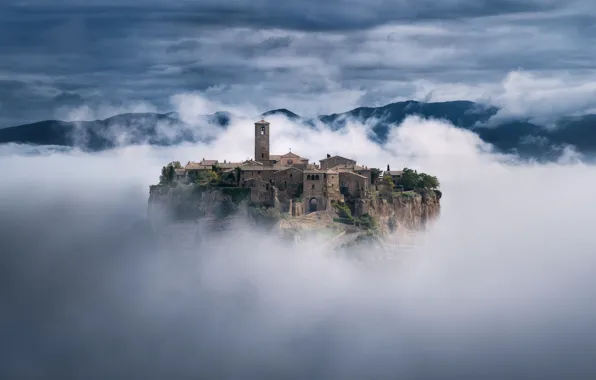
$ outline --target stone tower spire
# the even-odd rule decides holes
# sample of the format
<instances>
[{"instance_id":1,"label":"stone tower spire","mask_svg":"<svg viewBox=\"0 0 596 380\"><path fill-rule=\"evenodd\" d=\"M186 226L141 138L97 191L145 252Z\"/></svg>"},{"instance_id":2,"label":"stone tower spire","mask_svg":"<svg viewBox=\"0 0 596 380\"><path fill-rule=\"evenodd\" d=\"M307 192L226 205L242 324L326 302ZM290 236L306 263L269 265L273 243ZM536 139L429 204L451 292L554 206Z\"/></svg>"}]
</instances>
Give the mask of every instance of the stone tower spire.
<instances>
[{"instance_id":1,"label":"stone tower spire","mask_svg":"<svg viewBox=\"0 0 596 380\"><path fill-rule=\"evenodd\" d=\"M269 129L270 123L264 120L255 123L255 161L262 162L267 165L270 161L270 134Z\"/></svg>"}]
</instances>

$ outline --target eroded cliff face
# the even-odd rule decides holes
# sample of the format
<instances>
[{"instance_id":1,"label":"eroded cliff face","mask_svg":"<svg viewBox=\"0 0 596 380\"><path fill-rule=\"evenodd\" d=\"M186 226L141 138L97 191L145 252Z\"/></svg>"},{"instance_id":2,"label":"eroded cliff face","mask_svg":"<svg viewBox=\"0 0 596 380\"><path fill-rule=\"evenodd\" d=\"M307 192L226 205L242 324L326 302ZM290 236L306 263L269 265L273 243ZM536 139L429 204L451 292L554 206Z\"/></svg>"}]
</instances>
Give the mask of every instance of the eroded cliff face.
<instances>
[{"instance_id":1,"label":"eroded cliff face","mask_svg":"<svg viewBox=\"0 0 596 380\"><path fill-rule=\"evenodd\" d=\"M432 191L427 191L420 193L415 193L411 192L403 193L395 193L389 196L383 197L379 196L357 201L356 206L356 215L368 214L377 221L379 232L384 234L401 230L411 230L415 231L424 230L428 224L437 218L440 214L440 195Z\"/></svg>"},{"instance_id":2,"label":"eroded cliff face","mask_svg":"<svg viewBox=\"0 0 596 380\"><path fill-rule=\"evenodd\" d=\"M148 217L153 220L159 219L166 220L191 220L203 217L214 216L225 216L237 210L239 205L249 197L248 189L231 188L203 189L197 186L188 185L168 186L157 186L150 187L150 192L148 204Z\"/></svg>"}]
</instances>

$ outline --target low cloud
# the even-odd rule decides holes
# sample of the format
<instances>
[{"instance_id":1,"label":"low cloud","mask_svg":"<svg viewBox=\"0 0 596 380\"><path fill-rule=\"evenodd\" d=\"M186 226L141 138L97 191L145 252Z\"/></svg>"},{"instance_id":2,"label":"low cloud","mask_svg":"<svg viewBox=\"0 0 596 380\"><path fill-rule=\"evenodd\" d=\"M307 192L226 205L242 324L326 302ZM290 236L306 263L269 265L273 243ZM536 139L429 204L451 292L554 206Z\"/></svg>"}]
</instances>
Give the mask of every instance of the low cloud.
<instances>
[{"instance_id":1,"label":"low cloud","mask_svg":"<svg viewBox=\"0 0 596 380\"><path fill-rule=\"evenodd\" d=\"M594 167L579 163L525 164L494 154L474 135L439 122L410 118L390 135L386 146L378 146L365 139L369 127L349 121L344 131L308 130L281 117L271 117L272 151L283 154L288 148L315 161L330 152L351 155L368 166L412 167L439 176L443 192L441 219L421 237L420 248L395 260L358 262L327 251L311 240L291 247L271 235L259 235L250 226L237 231L235 237L213 235L199 247L183 232L194 227L180 225L159 241L137 224L145 215L149 184L156 182L162 165L172 160L241 159L252 156L253 122L236 120L211 143L164 148L140 146L93 154L74 151L36 156L23 155L23 146L0 146L3 179L0 185L0 239L3 250L0 274L5 284L0 292L3 361L0 368L3 377L174 378L216 377L221 378L460 378L591 378L595 371L591 360L594 349L593 269L596 259L592 248L596 243L590 224L594 213L590 178L596 178Z\"/></svg>"}]
</instances>

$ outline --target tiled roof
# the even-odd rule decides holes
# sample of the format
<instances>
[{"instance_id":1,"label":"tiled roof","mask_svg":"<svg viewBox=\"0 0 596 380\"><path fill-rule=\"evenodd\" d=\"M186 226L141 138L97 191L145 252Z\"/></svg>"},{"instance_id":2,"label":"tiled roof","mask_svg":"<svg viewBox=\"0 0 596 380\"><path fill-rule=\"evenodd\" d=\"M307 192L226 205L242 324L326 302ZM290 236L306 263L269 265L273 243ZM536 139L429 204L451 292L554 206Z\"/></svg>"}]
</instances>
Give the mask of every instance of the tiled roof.
<instances>
[{"instance_id":1,"label":"tiled roof","mask_svg":"<svg viewBox=\"0 0 596 380\"><path fill-rule=\"evenodd\" d=\"M320 162L330 160L334 158L342 158L342 159L351 161L355 163L356 161L352 159L347 158L342 156L336 155L333 156L324 158L324 159L319 160Z\"/></svg>"},{"instance_id":2,"label":"tiled roof","mask_svg":"<svg viewBox=\"0 0 596 380\"><path fill-rule=\"evenodd\" d=\"M199 163L193 162L189 162L185 167L186 170L211 170L212 168L212 166L206 166Z\"/></svg>"},{"instance_id":3,"label":"tiled roof","mask_svg":"<svg viewBox=\"0 0 596 380\"><path fill-rule=\"evenodd\" d=\"M263 163L252 160L246 160L241 163L244 165L263 165Z\"/></svg>"},{"instance_id":4,"label":"tiled roof","mask_svg":"<svg viewBox=\"0 0 596 380\"><path fill-rule=\"evenodd\" d=\"M402 174L404 172L402 171L389 171L386 173L388 173L393 176L397 176Z\"/></svg>"},{"instance_id":5,"label":"tiled roof","mask_svg":"<svg viewBox=\"0 0 596 380\"><path fill-rule=\"evenodd\" d=\"M292 169L300 172L302 172L304 171L300 169L292 166L287 166L289 167L285 167L278 170L278 172L282 172L285 171Z\"/></svg>"},{"instance_id":6,"label":"tiled roof","mask_svg":"<svg viewBox=\"0 0 596 380\"><path fill-rule=\"evenodd\" d=\"M223 169L228 169L238 167L242 165L243 165L243 163L237 162L229 162L221 163L221 162L217 164L217 166Z\"/></svg>"},{"instance_id":7,"label":"tiled roof","mask_svg":"<svg viewBox=\"0 0 596 380\"><path fill-rule=\"evenodd\" d=\"M262 166L254 165L252 166L245 166L241 167L241 170L244 171L277 171L280 169L268 166Z\"/></svg>"},{"instance_id":8,"label":"tiled roof","mask_svg":"<svg viewBox=\"0 0 596 380\"><path fill-rule=\"evenodd\" d=\"M212 166L217 164L218 162L218 160L203 160L199 163L205 166Z\"/></svg>"}]
</instances>

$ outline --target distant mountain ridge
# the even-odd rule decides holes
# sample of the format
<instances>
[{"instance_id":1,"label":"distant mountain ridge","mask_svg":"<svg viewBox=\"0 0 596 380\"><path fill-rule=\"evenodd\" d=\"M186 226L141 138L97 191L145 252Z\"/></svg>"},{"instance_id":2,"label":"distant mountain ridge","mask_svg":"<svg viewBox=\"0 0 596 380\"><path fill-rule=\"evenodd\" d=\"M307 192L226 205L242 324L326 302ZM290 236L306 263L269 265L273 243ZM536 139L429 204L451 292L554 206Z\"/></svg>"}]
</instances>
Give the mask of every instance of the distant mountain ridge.
<instances>
[{"instance_id":1,"label":"distant mountain ridge","mask_svg":"<svg viewBox=\"0 0 596 380\"><path fill-rule=\"evenodd\" d=\"M502 152L519 154L525 157L550 160L559 157L564 146L571 145L581 153L589 154L596 153L596 115L587 115L576 117L565 117L556 122L556 128L549 128L520 119L499 122L494 125L486 124L498 113L499 108L468 101L455 101L428 103L413 101L390 103L381 107L361 107L342 113L323 115L313 118L304 118L287 109L278 109L265 112L261 116L282 115L293 121L312 126L318 121L335 130L343 128L351 118L364 122L373 122L371 139L379 143L385 142L391 129L398 125L409 116L446 120L458 127L472 131L484 141L493 145ZM177 113L137 113L121 114L102 120L74 122L51 120L0 129L0 143L20 143L38 145L53 145L75 147L85 150L98 151L131 144L174 145L186 142L204 141L209 138L196 133L196 128L183 122ZM228 126L233 115L227 112L217 112L210 115L203 115L197 120L224 129Z\"/></svg>"}]
</instances>

